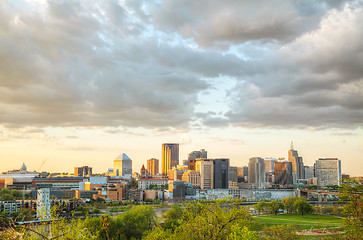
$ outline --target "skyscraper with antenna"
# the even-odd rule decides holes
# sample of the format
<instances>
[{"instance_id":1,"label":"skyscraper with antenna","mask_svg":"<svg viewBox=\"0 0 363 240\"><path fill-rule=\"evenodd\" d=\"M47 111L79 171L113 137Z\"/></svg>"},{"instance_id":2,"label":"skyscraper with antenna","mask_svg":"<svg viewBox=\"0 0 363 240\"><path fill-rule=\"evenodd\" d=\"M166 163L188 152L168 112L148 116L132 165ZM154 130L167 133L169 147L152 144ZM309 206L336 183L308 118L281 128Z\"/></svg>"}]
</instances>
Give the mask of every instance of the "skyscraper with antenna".
<instances>
[{"instance_id":1,"label":"skyscraper with antenna","mask_svg":"<svg viewBox=\"0 0 363 240\"><path fill-rule=\"evenodd\" d=\"M299 156L297 150L295 150L293 145L293 141L291 141L291 146L289 151L288 152L288 161L292 163L293 182L296 183L298 179L305 179L305 171L303 162L303 158Z\"/></svg>"}]
</instances>

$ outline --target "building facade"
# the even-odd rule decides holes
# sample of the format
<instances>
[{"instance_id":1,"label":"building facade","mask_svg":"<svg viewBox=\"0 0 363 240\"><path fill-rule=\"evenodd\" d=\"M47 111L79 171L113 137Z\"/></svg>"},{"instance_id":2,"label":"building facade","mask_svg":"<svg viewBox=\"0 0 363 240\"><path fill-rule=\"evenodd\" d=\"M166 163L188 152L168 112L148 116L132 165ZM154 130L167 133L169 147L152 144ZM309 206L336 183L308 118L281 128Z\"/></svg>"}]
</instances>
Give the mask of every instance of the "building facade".
<instances>
[{"instance_id":1,"label":"building facade","mask_svg":"<svg viewBox=\"0 0 363 240\"><path fill-rule=\"evenodd\" d=\"M147 160L147 169L148 173L152 176L155 175L159 173L159 160L155 158L152 158Z\"/></svg>"},{"instance_id":2,"label":"building facade","mask_svg":"<svg viewBox=\"0 0 363 240\"><path fill-rule=\"evenodd\" d=\"M225 158L216 158L214 159L210 159L213 161L214 165L214 188L217 189L226 189L229 187L228 185L229 169L230 163L229 159Z\"/></svg>"},{"instance_id":3,"label":"building facade","mask_svg":"<svg viewBox=\"0 0 363 240\"><path fill-rule=\"evenodd\" d=\"M46 220L50 219L50 189L48 188L44 188L42 189L38 189L37 194L37 211L36 209L37 214L37 218L42 220Z\"/></svg>"},{"instance_id":4,"label":"building facade","mask_svg":"<svg viewBox=\"0 0 363 240\"><path fill-rule=\"evenodd\" d=\"M262 158L258 157L254 157L249 159L248 168L248 183L251 184L255 185L258 188L264 188L265 186L265 166L264 161Z\"/></svg>"},{"instance_id":5,"label":"building facade","mask_svg":"<svg viewBox=\"0 0 363 240\"><path fill-rule=\"evenodd\" d=\"M184 181L192 184L193 187L200 187L201 185L201 177L199 172L197 171L192 170L188 170L186 173L185 171L182 177L182 181Z\"/></svg>"},{"instance_id":6,"label":"building facade","mask_svg":"<svg viewBox=\"0 0 363 240\"><path fill-rule=\"evenodd\" d=\"M288 152L288 161L292 163L293 178L293 182L296 183L298 179L305 179L305 171L302 157L299 157L298 153L293 147L293 143L291 143L291 147L289 151Z\"/></svg>"},{"instance_id":7,"label":"building facade","mask_svg":"<svg viewBox=\"0 0 363 240\"><path fill-rule=\"evenodd\" d=\"M305 174L305 179L310 179L314 178L314 171L313 166L304 166Z\"/></svg>"},{"instance_id":8,"label":"building facade","mask_svg":"<svg viewBox=\"0 0 363 240\"><path fill-rule=\"evenodd\" d=\"M173 143L165 143L163 144L162 145L162 169L161 173L164 175L168 175L169 171L175 166L179 165L179 144Z\"/></svg>"},{"instance_id":9,"label":"building facade","mask_svg":"<svg viewBox=\"0 0 363 240\"><path fill-rule=\"evenodd\" d=\"M77 177L77 176L82 177L88 177L92 175L92 167L87 166L83 166L81 167L75 167L74 170L74 176Z\"/></svg>"},{"instance_id":10,"label":"building facade","mask_svg":"<svg viewBox=\"0 0 363 240\"><path fill-rule=\"evenodd\" d=\"M206 159L207 157L207 151L204 150L206 149L202 149L199 151L194 151L188 154L188 160L195 160L199 158Z\"/></svg>"},{"instance_id":11,"label":"building facade","mask_svg":"<svg viewBox=\"0 0 363 240\"><path fill-rule=\"evenodd\" d=\"M214 187L214 163L212 160L208 159L202 159L204 160L197 161L195 165L196 171L198 171L200 174L200 183L201 189L213 189Z\"/></svg>"},{"instance_id":12,"label":"building facade","mask_svg":"<svg viewBox=\"0 0 363 240\"><path fill-rule=\"evenodd\" d=\"M274 158L266 158L264 159L265 167L265 171L266 173L273 172L274 172L274 163L278 161L278 159Z\"/></svg>"},{"instance_id":13,"label":"building facade","mask_svg":"<svg viewBox=\"0 0 363 240\"><path fill-rule=\"evenodd\" d=\"M275 175L274 179L275 184L280 185L292 185L293 183L292 168L292 164L293 163L284 161L282 162L274 162L274 175Z\"/></svg>"},{"instance_id":14,"label":"building facade","mask_svg":"<svg viewBox=\"0 0 363 240\"><path fill-rule=\"evenodd\" d=\"M228 187L230 188L237 186L238 179L237 174L237 167L231 166L229 166L228 175Z\"/></svg>"},{"instance_id":15,"label":"building facade","mask_svg":"<svg viewBox=\"0 0 363 240\"><path fill-rule=\"evenodd\" d=\"M321 187L337 185L340 185L341 177L342 174L341 169L341 162L342 161L337 158L323 158L316 160L315 167L316 175L318 182L318 186Z\"/></svg>"},{"instance_id":16,"label":"building facade","mask_svg":"<svg viewBox=\"0 0 363 240\"><path fill-rule=\"evenodd\" d=\"M150 187L150 185L156 186L157 188L161 188L165 185L168 184L168 179L166 178L151 178L145 179L147 178L142 178L138 180L138 188L143 190L145 189L149 189Z\"/></svg>"},{"instance_id":17,"label":"building facade","mask_svg":"<svg viewBox=\"0 0 363 240\"><path fill-rule=\"evenodd\" d=\"M116 176L126 176L126 175L131 177L132 173L132 160L124 153L120 155L114 160L114 162L113 175Z\"/></svg>"}]
</instances>

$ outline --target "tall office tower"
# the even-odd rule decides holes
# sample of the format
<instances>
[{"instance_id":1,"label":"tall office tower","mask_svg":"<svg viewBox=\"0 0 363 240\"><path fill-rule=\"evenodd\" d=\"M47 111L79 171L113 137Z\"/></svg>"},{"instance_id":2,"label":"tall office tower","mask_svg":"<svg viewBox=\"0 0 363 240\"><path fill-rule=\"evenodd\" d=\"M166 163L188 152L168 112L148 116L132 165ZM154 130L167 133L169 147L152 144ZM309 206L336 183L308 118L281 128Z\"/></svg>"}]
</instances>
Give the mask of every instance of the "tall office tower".
<instances>
[{"instance_id":1,"label":"tall office tower","mask_svg":"<svg viewBox=\"0 0 363 240\"><path fill-rule=\"evenodd\" d=\"M115 176L131 176L132 174L132 160L124 153L120 155L114 160L114 168L113 170L115 174Z\"/></svg>"},{"instance_id":2,"label":"tall office tower","mask_svg":"<svg viewBox=\"0 0 363 240\"><path fill-rule=\"evenodd\" d=\"M43 188L37 190L37 208L36 210L37 214L37 218L41 220L48 220L51 218L50 209L50 188Z\"/></svg>"},{"instance_id":3,"label":"tall office tower","mask_svg":"<svg viewBox=\"0 0 363 240\"><path fill-rule=\"evenodd\" d=\"M278 162L274 162L274 168L275 180L275 184L282 185L291 185L293 184L292 167L292 162L280 161Z\"/></svg>"},{"instance_id":4,"label":"tall office tower","mask_svg":"<svg viewBox=\"0 0 363 240\"><path fill-rule=\"evenodd\" d=\"M316 161L315 166L317 181L318 179L318 186L321 187L337 185L340 185L341 175L342 175L341 170L341 160L338 160L338 158L322 158L317 160Z\"/></svg>"},{"instance_id":5,"label":"tall office tower","mask_svg":"<svg viewBox=\"0 0 363 240\"><path fill-rule=\"evenodd\" d=\"M197 161L195 165L196 171L198 171L200 174L200 183L201 189L213 189L214 187L214 164L213 160L207 159L202 159L204 160Z\"/></svg>"},{"instance_id":6,"label":"tall office tower","mask_svg":"<svg viewBox=\"0 0 363 240\"><path fill-rule=\"evenodd\" d=\"M248 166L243 166L243 173L245 181L249 180L248 179Z\"/></svg>"},{"instance_id":7,"label":"tall office tower","mask_svg":"<svg viewBox=\"0 0 363 240\"><path fill-rule=\"evenodd\" d=\"M237 172L237 167L231 166L229 166L228 173L228 184L229 186L227 187L231 188L233 186L231 185L236 185L238 181Z\"/></svg>"},{"instance_id":8,"label":"tall office tower","mask_svg":"<svg viewBox=\"0 0 363 240\"><path fill-rule=\"evenodd\" d=\"M147 170L149 174L153 176L154 175L158 174L159 172L159 160L155 158L152 158L147 160Z\"/></svg>"},{"instance_id":9,"label":"tall office tower","mask_svg":"<svg viewBox=\"0 0 363 240\"><path fill-rule=\"evenodd\" d=\"M199 151L194 151L188 154L188 160L195 160L199 158L206 159L207 157L207 151L204 150L206 149L202 149Z\"/></svg>"},{"instance_id":10,"label":"tall office tower","mask_svg":"<svg viewBox=\"0 0 363 240\"><path fill-rule=\"evenodd\" d=\"M248 172L248 167L246 166L242 167L237 167L237 178L238 182L237 180L238 183L245 182L247 179ZM246 169L247 171L245 171Z\"/></svg>"},{"instance_id":11,"label":"tall office tower","mask_svg":"<svg viewBox=\"0 0 363 240\"><path fill-rule=\"evenodd\" d=\"M214 188L217 189L226 189L229 187L228 184L228 175L230 163L229 164L229 159L225 158L218 158L214 159L209 159L213 161L214 165Z\"/></svg>"},{"instance_id":12,"label":"tall office tower","mask_svg":"<svg viewBox=\"0 0 363 240\"><path fill-rule=\"evenodd\" d=\"M253 184L258 188L264 188L265 184L265 166L264 161L262 158L258 157L254 157L249 159L248 168L248 183Z\"/></svg>"},{"instance_id":13,"label":"tall office tower","mask_svg":"<svg viewBox=\"0 0 363 240\"><path fill-rule=\"evenodd\" d=\"M80 167L75 167L74 170L74 176L84 177L88 177L92 175L92 167L84 166Z\"/></svg>"},{"instance_id":14,"label":"tall office tower","mask_svg":"<svg viewBox=\"0 0 363 240\"><path fill-rule=\"evenodd\" d=\"M163 145L162 143L162 172L160 172L164 175L167 175L171 169L175 166L179 165L179 144L168 143L164 143Z\"/></svg>"},{"instance_id":15,"label":"tall office tower","mask_svg":"<svg viewBox=\"0 0 363 240\"><path fill-rule=\"evenodd\" d=\"M195 164L198 158L199 159L206 159L207 157L207 151L204 150L206 149L202 149L199 151L194 151L188 154L188 166L189 170L195 170Z\"/></svg>"},{"instance_id":16,"label":"tall office tower","mask_svg":"<svg viewBox=\"0 0 363 240\"><path fill-rule=\"evenodd\" d=\"M305 171L302 157L300 157L299 158L298 153L293 147L293 142L291 142L291 147L289 151L288 152L288 161L292 163L293 178L293 182L296 183L298 179L303 179L305 178L304 173L305 175Z\"/></svg>"},{"instance_id":17,"label":"tall office tower","mask_svg":"<svg viewBox=\"0 0 363 240\"><path fill-rule=\"evenodd\" d=\"M313 166L304 166L305 174L305 179L312 179L314 176L314 171Z\"/></svg>"},{"instance_id":18,"label":"tall office tower","mask_svg":"<svg viewBox=\"0 0 363 240\"><path fill-rule=\"evenodd\" d=\"M200 172L192 170L188 170L188 171L183 173L182 177L182 181L188 182L192 184L193 187L200 187L201 185L201 179Z\"/></svg>"},{"instance_id":19,"label":"tall office tower","mask_svg":"<svg viewBox=\"0 0 363 240\"><path fill-rule=\"evenodd\" d=\"M276 162L279 160L275 158L266 158L264 159L265 167L265 173L272 172L274 172L274 162Z\"/></svg>"}]
</instances>

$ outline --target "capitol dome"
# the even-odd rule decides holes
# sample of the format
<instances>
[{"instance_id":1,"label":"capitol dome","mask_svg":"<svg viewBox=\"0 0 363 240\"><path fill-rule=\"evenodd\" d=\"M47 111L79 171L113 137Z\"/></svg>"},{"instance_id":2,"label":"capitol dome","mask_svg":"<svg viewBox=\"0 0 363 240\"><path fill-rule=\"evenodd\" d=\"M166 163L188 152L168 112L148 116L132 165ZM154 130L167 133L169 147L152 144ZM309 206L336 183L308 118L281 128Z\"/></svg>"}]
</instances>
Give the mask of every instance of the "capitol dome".
<instances>
[{"instance_id":1,"label":"capitol dome","mask_svg":"<svg viewBox=\"0 0 363 240\"><path fill-rule=\"evenodd\" d=\"M24 162L22 166L20 169L20 171L27 171L27 168Z\"/></svg>"}]
</instances>

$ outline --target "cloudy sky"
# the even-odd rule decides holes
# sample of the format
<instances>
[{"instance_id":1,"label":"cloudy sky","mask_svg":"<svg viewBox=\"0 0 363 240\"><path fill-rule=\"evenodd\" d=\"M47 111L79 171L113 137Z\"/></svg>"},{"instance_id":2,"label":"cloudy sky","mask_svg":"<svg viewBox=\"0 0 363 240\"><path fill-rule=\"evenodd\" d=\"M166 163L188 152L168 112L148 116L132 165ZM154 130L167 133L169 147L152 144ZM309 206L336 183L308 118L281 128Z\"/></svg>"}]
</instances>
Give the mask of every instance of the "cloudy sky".
<instances>
[{"instance_id":1,"label":"cloudy sky","mask_svg":"<svg viewBox=\"0 0 363 240\"><path fill-rule=\"evenodd\" d=\"M161 156L161 144L165 142L180 142L180 159L185 159L188 152L203 148L207 150L210 157L229 157L234 166L246 165L250 157L285 157L292 141L307 165L312 165L317 158L336 157L342 160L343 172L356 176L363 173L363 1L317 0L239 1L173 0L157 1L77 0L71 1L49 0L1 0L0 8L0 171L19 168L24 161L30 170L40 170L72 172L74 166L88 165L93 167L95 172L103 172L112 167L113 159L124 152L132 158L134 170L138 171L148 158Z\"/></svg>"}]
</instances>

